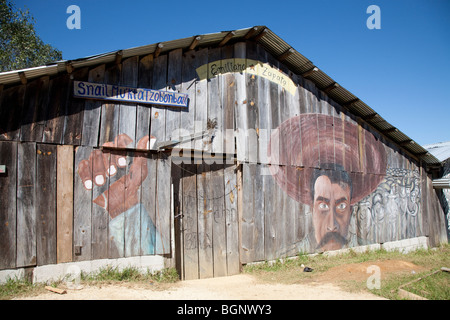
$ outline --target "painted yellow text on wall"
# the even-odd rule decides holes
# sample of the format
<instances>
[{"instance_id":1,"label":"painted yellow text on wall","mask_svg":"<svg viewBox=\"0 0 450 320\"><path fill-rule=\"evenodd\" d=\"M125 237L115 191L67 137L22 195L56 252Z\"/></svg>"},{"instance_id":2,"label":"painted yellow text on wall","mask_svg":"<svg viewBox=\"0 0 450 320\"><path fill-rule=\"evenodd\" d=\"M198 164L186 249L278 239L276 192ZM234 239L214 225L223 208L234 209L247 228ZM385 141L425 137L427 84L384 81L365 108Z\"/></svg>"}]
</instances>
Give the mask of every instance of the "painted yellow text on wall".
<instances>
[{"instance_id":1,"label":"painted yellow text on wall","mask_svg":"<svg viewBox=\"0 0 450 320\"><path fill-rule=\"evenodd\" d=\"M287 91L293 95L295 95L296 87L295 83L284 73L266 63L257 60L236 58L237 59L227 59L219 60L205 64L196 69L198 75L200 80L209 79L221 74L237 72L240 73L246 73L259 76L268 79L268 80L281 86Z\"/></svg>"}]
</instances>

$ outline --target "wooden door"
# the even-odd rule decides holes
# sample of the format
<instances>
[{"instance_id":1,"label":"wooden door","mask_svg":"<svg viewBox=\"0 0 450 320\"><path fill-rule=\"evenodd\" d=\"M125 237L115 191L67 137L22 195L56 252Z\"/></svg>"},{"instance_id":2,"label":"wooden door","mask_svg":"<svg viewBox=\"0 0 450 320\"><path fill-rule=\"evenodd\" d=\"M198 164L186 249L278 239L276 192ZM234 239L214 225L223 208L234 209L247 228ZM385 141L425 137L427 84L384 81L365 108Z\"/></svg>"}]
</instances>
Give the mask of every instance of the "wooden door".
<instances>
[{"instance_id":1,"label":"wooden door","mask_svg":"<svg viewBox=\"0 0 450 320\"><path fill-rule=\"evenodd\" d=\"M176 242L178 247L177 267L182 279L186 280L225 276L239 273L240 268L239 253L238 220L238 196L235 165L221 164L208 164L203 162L199 164L188 164L184 163L179 165L172 164L173 168L178 168L178 180L173 175L175 199L178 199L176 212L178 229Z\"/></svg>"}]
</instances>

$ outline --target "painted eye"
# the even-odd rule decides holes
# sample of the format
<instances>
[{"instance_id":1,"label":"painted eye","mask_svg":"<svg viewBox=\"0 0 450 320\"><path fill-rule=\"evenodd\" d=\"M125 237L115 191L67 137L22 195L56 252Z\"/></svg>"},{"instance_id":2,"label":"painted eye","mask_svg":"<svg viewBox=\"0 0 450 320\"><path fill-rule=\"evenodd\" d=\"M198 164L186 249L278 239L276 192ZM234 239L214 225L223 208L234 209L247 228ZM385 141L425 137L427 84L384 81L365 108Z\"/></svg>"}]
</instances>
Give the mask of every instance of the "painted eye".
<instances>
[{"instance_id":1,"label":"painted eye","mask_svg":"<svg viewBox=\"0 0 450 320\"><path fill-rule=\"evenodd\" d=\"M339 204L338 203L337 209L340 210L345 210L347 208L347 204L344 202Z\"/></svg>"},{"instance_id":2,"label":"painted eye","mask_svg":"<svg viewBox=\"0 0 450 320\"><path fill-rule=\"evenodd\" d=\"M320 210L328 210L329 208L329 206L325 203L323 202L318 205L320 206L318 206Z\"/></svg>"}]
</instances>

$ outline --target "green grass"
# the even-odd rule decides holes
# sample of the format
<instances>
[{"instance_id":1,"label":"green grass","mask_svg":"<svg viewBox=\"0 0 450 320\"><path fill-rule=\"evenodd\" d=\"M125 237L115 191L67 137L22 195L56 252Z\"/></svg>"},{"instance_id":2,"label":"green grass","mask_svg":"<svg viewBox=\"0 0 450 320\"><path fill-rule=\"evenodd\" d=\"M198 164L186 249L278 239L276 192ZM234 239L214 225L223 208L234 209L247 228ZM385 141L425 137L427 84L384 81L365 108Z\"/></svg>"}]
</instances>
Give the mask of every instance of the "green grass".
<instances>
[{"instance_id":1,"label":"green grass","mask_svg":"<svg viewBox=\"0 0 450 320\"><path fill-rule=\"evenodd\" d=\"M104 282L121 282L125 281L132 282L148 282L169 283L173 283L179 280L179 277L176 270L173 268L168 268L154 273L150 272L142 273L136 268L132 267L128 267L120 270L116 267L106 266L108 267L102 268L97 272L86 275L82 274L82 280L87 282L91 281Z\"/></svg>"},{"instance_id":2,"label":"green grass","mask_svg":"<svg viewBox=\"0 0 450 320\"><path fill-rule=\"evenodd\" d=\"M450 273L446 272L440 271L439 272L426 276L420 280L410 284L403 287L403 289L415 294L423 297L430 300L450 300Z\"/></svg>"},{"instance_id":3,"label":"green grass","mask_svg":"<svg viewBox=\"0 0 450 320\"><path fill-rule=\"evenodd\" d=\"M25 280L8 279L6 283L0 285L0 300L4 300L14 298L14 297L28 295L43 291L44 285L42 284L33 284Z\"/></svg>"},{"instance_id":4,"label":"green grass","mask_svg":"<svg viewBox=\"0 0 450 320\"><path fill-rule=\"evenodd\" d=\"M278 260L271 262L266 262L258 264L248 265L244 267L244 272L254 275L261 280L270 283L283 283L287 284L302 283L307 283L315 278L322 273L333 267L354 263L373 262L388 260L403 260L425 268L426 271L413 274L408 273L387 275L381 282L380 289L368 289L365 281L358 282L352 281L340 281L339 285L345 289L351 291L358 291L362 290L369 291L377 295L393 300L402 299L398 294L398 288L403 285L420 277L423 277L434 271L438 270L442 267L450 267L450 244L445 244L437 248L431 249L421 249L405 254L395 251L378 250L361 253L357 253L351 250L347 253L336 256L329 256L321 254L315 255L307 255L301 254L295 259ZM441 300L450 300L449 288L450 288L449 280L450 274L447 272L440 272L440 276L432 277L425 282L420 281L413 286L423 286L416 289L431 293L426 298ZM313 268L314 272L303 272L302 265ZM409 287L404 289L409 291ZM423 296L418 290L419 295Z\"/></svg>"},{"instance_id":5,"label":"green grass","mask_svg":"<svg viewBox=\"0 0 450 320\"><path fill-rule=\"evenodd\" d=\"M160 271L143 273L134 267L128 267L121 270L115 267L108 266L103 268L102 268L97 272L81 275L81 285L88 285L111 284L117 284L129 282L147 284L161 284L174 283L180 280L175 268L167 268ZM46 292L45 285L40 283L36 284L23 280L10 279L5 283L0 285L0 300L4 300L13 299L14 297L36 295ZM62 281L58 281L48 284L55 287L64 282Z\"/></svg>"},{"instance_id":6,"label":"green grass","mask_svg":"<svg viewBox=\"0 0 450 320\"><path fill-rule=\"evenodd\" d=\"M381 280L381 285L380 289L367 290L366 282L341 282L343 288L351 291L366 290L383 297L390 299L402 299L398 294L398 288L409 282L425 276L443 267L450 267L450 245L446 244L437 248L425 250L419 250L406 254L395 251L380 250L357 253L351 250L338 256L328 256L323 254L313 255L300 254L294 259L277 260L271 263L267 262L245 266L243 272L251 274L265 282L291 284L311 281L317 276L333 267L351 263L374 262L386 260L402 260L424 267L426 271L414 274L393 274ZM130 267L121 270L113 267L105 267L97 272L88 274L82 274L81 285L93 285L105 283L116 284L129 282L147 284L160 284L173 283L179 281L179 276L174 268L165 269L155 273L140 273L137 268ZM446 272L440 272L435 275L428 277L409 286L404 287L404 289L432 300L450 300L450 274ZM0 285L0 299L11 299L18 296L33 295L45 292L44 284L34 284L21 280L10 280L4 284ZM313 268L314 272L303 272L302 265ZM51 285L56 286L62 282L56 282Z\"/></svg>"}]
</instances>

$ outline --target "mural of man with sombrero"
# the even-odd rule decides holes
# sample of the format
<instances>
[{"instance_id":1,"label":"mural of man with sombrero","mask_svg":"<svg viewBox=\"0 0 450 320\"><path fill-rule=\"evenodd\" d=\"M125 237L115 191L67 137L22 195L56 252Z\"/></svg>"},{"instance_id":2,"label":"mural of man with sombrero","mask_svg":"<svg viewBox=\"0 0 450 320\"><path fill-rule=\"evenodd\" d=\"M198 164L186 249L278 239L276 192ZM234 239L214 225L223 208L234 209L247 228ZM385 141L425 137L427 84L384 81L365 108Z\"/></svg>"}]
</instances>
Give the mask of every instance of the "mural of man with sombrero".
<instances>
[{"instance_id":1,"label":"mural of man with sombrero","mask_svg":"<svg viewBox=\"0 0 450 320\"><path fill-rule=\"evenodd\" d=\"M348 232L353 206L375 190L386 175L386 154L383 144L375 138L373 134L344 118L321 114L300 114L285 121L272 133L269 145L270 172L280 188L286 192L288 196L299 202L310 206L312 213L312 230L301 243L297 244L297 249L301 251L318 251L335 250L345 247L348 243Z\"/></svg>"}]
</instances>

